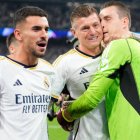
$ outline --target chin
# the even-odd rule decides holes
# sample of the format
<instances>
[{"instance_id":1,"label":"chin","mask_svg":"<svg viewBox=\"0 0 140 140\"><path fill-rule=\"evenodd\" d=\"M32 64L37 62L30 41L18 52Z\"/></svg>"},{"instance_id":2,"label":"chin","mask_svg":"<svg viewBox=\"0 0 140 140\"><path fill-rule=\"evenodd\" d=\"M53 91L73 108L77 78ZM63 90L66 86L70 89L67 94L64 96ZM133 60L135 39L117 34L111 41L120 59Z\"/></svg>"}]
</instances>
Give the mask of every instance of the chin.
<instances>
[{"instance_id":1,"label":"chin","mask_svg":"<svg viewBox=\"0 0 140 140\"><path fill-rule=\"evenodd\" d=\"M38 58L41 58L45 56L45 53L34 53L33 55Z\"/></svg>"},{"instance_id":2,"label":"chin","mask_svg":"<svg viewBox=\"0 0 140 140\"><path fill-rule=\"evenodd\" d=\"M41 58L45 56L45 52L44 54L39 54L38 57Z\"/></svg>"},{"instance_id":3,"label":"chin","mask_svg":"<svg viewBox=\"0 0 140 140\"><path fill-rule=\"evenodd\" d=\"M92 46L100 46L100 43L98 42L91 45Z\"/></svg>"},{"instance_id":4,"label":"chin","mask_svg":"<svg viewBox=\"0 0 140 140\"><path fill-rule=\"evenodd\" d=\"M104 44L108 44L109 43L109 39L103 39Z\"/></svg>"}]
</instances>

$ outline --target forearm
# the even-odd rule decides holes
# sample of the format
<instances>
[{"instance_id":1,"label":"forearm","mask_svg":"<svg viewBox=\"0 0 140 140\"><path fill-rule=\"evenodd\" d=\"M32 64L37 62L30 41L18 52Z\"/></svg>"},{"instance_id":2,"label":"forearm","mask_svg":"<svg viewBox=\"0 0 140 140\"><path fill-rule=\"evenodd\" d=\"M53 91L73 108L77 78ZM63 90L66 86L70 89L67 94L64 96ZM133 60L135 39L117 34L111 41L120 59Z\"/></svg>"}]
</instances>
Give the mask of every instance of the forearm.
<instances>
[{"instance_id":1,"label":"forearm","mask_svg":"<svg viewBox=\"0 0 140 140\"><path fill-rule=\"evenodd\" d=\"M102 99L105 95L109 86L112 84L113 80L108 78L103 77L103 78L96 80L92 83L91 83L86 92L82 95L69 106L66 111L70 115L72 119L76 119L84 115L90 111L98 106L98 105L102 100ZM104 84L102 87L100 83L104 83ZM106 84L107 82L107 86Z\"/></svg>"},{"instance_id":2,"label":"forearm","mask_svg":"<svg viewBox=\"0 0 140 140\"><path fill-rule=\"evenodd\" d=\"M91 103L89 99L88 99L86 94L84 94L81 96L68 107L67 111L74 120L78 118L79 118L87 113L93 109L94 107Z\"/></svg>"},{"instance_id":3,"label":"forearm","mask_svg":"<svg viewBox=\"0 0 140 140\"><path fill-rule=\"evenodd\" d=\"M90 85L85 93L82 95L76 100L69 105L68 108L60 110L57 116L57 119L59 123L62 127L64 129L68 131L70 130L73 123L76 119L81 117L92 110L98 106L98 105L102 100L102 99L107 92L108 88L109 88L113 81L113 80L104 76L97 76Z\"/></svg>"}]
</instances>

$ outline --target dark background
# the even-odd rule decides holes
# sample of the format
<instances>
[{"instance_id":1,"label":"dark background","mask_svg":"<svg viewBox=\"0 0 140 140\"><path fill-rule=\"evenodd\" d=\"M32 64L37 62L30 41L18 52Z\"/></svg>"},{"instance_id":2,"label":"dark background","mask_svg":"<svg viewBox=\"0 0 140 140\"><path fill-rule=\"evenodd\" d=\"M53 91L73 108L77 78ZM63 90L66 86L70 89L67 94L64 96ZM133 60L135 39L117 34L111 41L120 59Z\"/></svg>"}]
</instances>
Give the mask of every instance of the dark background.
<instances>
[{"instance_id":1,"label":"dark background","mask_svg":"<svg viewBox=\"0 0 140 140\"><path fill-rule=\"evenodd\" d=\"M0 28L11 27L12 27L12 21L14 13L16 10L24 6L29 5L37 6L47 11L47 12L49 16L48 18L50 26L52 30L58 30L62 31L65 30L69 30L70 26L70 23L69 16L71 12L75 6L81 3L88 3L92 4L99 12L100 6L101 8L102 3L106 2L106 0L75 0L77 1L71 0L72 1L64 0L0 0ZM67 37L62 37L64 38L54 39L50 39L49 42L47 51L45 57L43 58L49 61L49 62L53 62L55 58L59 55L64 53L73 47L70 45L66 44ZM140 32L140 0L119 0L125 3L129 6L131 10L132 20L132 24L131 31L136 32ZM7 52L6 42L5 44L6 37L5 36L0 36L0 55L5 55Z\"/></svg>"}]
</instances>

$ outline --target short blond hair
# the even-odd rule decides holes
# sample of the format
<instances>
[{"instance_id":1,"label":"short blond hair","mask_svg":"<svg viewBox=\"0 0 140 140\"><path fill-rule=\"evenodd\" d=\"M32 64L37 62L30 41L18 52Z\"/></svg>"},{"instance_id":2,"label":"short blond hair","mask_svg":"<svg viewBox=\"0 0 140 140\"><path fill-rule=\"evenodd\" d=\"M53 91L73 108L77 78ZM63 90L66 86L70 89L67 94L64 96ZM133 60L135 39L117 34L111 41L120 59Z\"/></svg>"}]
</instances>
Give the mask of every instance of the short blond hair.
<instances>
[{"instance_id":1,"label":"short blond hair","mask_svg":"<svg viewBox=\"0 0 140 140\"><path fill-rule=\"evenodd\" d=\"M94 13L98 15L98 13L96 9L92 6L87 4L82 4L80 5L73 10L70 16L71 27L75 19L85 17L87 17Z\"/></svg>"}]
</instances>

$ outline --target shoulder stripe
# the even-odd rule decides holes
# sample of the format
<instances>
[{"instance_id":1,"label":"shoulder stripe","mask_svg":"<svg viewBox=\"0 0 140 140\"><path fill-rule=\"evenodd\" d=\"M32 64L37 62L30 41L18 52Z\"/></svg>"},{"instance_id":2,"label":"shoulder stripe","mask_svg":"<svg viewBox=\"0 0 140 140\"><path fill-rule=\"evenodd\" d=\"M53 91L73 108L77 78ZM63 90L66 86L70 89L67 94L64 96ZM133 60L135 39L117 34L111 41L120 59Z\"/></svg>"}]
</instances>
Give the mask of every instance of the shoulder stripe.
<instances>
[{"instance_id":1,"label":"shoulder stripe","mask_svg":"<svg viewBox=\"0 0 140 140\"><path fill-rule=\"evenodd\" d=\"M52 67L52 64L45 60L40 58L39 60L48 65Z\"/></svg>"},{"instance_id":2,"label":"shoulder stripe","mask_svg":"<svg viewBox=\"0 0 140 140\"><path fill-rule=\"evenodd\" d=\"M0 61L5 59L5 57L4 56L0 56Z\"/></svg>"},{"instance_id":3,"label":"shoulder stripe","mask_svg":"<svg viewBox=\"0 0 140 140\"><path fill-rule=\"evenodd\" d=\"M53 63L53 66L56 66L62 59L68 55L73 54L77 51L74 49L72 49L70 50L64 54L59 56Z\"/></svg>"}]
</instances>

